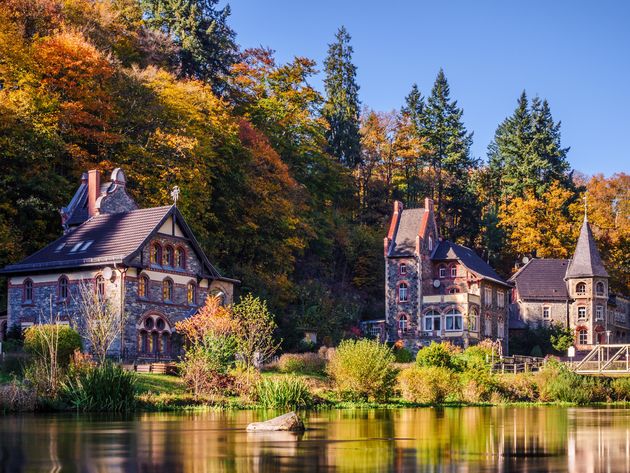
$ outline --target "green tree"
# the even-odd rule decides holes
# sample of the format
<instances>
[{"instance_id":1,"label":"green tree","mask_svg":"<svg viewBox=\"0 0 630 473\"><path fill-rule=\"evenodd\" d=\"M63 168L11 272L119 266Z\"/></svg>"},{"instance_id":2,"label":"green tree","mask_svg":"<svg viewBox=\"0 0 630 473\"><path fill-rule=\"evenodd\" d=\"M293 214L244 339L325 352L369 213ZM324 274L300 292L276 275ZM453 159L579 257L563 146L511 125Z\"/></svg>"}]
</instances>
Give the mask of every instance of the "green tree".
<instances>
[{"instance_id":1,"label":"green tree","mask_svg":"<svg viewBox=\"0 0 630 473\"><path fill-rule=\"evenodd\" d=\"M221 9L217 8L218 0L143 0L146 22L150 27L162 31L172 38L179 49L179 58L181 74L186 77L198 78L211 83L213 88L217 92L222 92L225 84L225 77L229 72L232 65L237 61L238 51L235 41L235 33L227 23L230 12L229 4Z\"/></svg>"},{"instance_id":2,"label":"green tree","mask_svg":"<svg viewBox=\"0 0 630 473\"><path fill-rule=\"evenodd\" d=\"M430 153L428 161L431 172L431 196L436 202L436 219L444 238L471 240L478 233L479 210L476 199L472 191L471 172L477 164L470 154L470 147L472 143L472 133L468 133L462 120L463 110L457 106L457 101L450 98L450 88L442 68L438 73L430 95L424 108L423 129L422 133L426 139L426 144Z\"/></svg>"},{"instance_id":3,"label":"green tree","mask_svg":"<svg viewBox=\"0 0 630 473\"><path fill-rule=\"evenodd\" d=\"M335 42L329 45L328 54L324 64L326 76L324 80L326 95L326 102L323 109L323 115L329 126L327 137L329 145L329 152L347 167L354 168L361 162L360 134L358 86L356 82L356 67L352 62L353 47L349 44L351 38L346 29L342 26L335 36Z\"/></svg>"}]
</instances>

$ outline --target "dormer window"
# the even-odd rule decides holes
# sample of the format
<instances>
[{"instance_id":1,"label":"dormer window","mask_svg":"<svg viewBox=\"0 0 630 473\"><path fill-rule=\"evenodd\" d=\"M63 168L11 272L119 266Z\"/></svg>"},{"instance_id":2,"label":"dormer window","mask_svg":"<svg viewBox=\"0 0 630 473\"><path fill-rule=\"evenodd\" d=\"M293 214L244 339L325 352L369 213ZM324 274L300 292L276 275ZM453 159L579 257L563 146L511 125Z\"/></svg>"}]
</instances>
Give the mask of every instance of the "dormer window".
<instances>
[{"instance_id":1,"label":"dormer window","mask_svg":"<svg viewBox=\"0 0 630 473\"><path fill-rule=\"evenodd\" d=\"M407 273L407 265L405 263L401 263L399 269L401 275L406 275Z\"/></svg>"},{"instance_id":2,"label":"dormer window","mask_svg":"<svg viewBox=\"0 0 630 473\"><path fill-rule=\"evenodd\" d=\"M583 282L581 282L576 285L576 294L581 295L585 295L586 293L586 284Z\"/></svg>"}]
</instances>

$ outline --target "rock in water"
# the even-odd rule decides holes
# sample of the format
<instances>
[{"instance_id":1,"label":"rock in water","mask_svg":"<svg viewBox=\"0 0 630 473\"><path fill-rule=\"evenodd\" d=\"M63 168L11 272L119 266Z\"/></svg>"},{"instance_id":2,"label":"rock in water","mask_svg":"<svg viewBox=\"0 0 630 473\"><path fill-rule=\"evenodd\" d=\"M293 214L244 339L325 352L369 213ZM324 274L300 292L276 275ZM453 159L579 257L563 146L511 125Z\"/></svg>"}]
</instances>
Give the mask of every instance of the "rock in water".
<instances>
[{"instance_id":1,"label":"rock in water","mask_svg":"<svg viewBox=\"0 0 630 473\"><path fill-rule=\"evenodd\" d=\"M292 431L296 432L305 430L304 424L294 411L263 422L258 422L252 423L247 426L247 431L253 432L256 431Z\"/></svg>"}]
</instances>

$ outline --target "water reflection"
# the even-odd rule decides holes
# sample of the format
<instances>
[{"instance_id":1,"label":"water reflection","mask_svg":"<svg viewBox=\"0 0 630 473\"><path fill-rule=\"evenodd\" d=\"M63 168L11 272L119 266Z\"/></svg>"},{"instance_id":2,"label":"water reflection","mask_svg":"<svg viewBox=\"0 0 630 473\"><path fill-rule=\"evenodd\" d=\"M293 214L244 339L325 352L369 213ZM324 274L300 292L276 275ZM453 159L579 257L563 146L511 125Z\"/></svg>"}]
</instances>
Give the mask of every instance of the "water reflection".
<instances>
[{"instance_id":1,"label":"water reflection","mask_svg":"<svg viewBox=\"0 0 630 473\"><path fill-rule=\"evenodd\" d=\"M385 410L338 410L309 413L307 421L309 430L303 434L281 433L246 433L244 427L249 423L274 414L261 412L215 412L191 414L141 414L129 418L76 415L29 415L0 417L0 471L21 472L205 472L359 472L366 471L479 472L488 471L511 472L566 471L580 473L630 471L630 410L605 408L509 407L503 408L464 408Z\"/></svg>"}]
</instances>

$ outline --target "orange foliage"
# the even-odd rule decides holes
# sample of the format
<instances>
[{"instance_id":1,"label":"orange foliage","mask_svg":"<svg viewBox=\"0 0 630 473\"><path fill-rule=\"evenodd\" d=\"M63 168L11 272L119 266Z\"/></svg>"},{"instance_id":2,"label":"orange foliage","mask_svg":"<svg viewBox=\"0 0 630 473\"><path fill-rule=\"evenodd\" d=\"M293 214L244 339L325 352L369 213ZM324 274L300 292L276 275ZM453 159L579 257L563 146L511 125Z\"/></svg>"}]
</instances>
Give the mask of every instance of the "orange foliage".
<instances>
[{"instance_id":1,"label":"orange foliage","mask_svg":"<svg viewBox=\"0 0 630 473\"><path fill-rule=\"evenodd\" d=\"M238 328L231 309L229 306L221 306L219 297L208 297L205 303L194 316L190 317L175 324L176 330L182 334L191 343L201 342L208 336L224 336L237 333Z\"/></svg>"}]
</instances>

